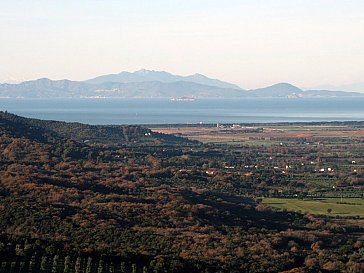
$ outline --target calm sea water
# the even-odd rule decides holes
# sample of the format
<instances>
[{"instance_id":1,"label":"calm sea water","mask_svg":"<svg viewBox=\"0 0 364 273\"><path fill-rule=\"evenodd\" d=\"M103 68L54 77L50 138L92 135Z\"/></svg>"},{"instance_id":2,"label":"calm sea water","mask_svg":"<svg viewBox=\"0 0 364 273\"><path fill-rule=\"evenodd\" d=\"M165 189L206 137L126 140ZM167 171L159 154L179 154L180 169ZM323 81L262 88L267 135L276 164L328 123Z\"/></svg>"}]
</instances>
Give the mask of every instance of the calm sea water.
<instances>
[{"instance_id":1,"label":"calm sea water","mask_svg":"<svg viewBox=\"0 0 364 273\"><path fill-rule=\"evenodd\" d=\"M0 99L0 110L17 114L21 116L52 120L73 121L91 124L146 124L205 123L273 122L314 121L344 121L353 120L360 121L364 120L364 98L333 98L329 99L240 99L212 100L204 99L193 101L171 101L167 99L59 99Z\"/></svg>"}]
</instances>

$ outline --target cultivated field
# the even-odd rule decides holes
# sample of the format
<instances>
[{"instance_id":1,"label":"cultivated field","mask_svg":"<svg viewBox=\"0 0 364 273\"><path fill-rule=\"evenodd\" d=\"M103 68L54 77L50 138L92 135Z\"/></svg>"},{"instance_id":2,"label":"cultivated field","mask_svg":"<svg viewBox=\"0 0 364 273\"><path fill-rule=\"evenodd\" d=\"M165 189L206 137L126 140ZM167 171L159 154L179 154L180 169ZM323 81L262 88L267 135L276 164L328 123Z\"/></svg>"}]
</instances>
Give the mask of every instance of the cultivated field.
<instances>
[{"instance_id":1,"label":"cultivated field","mask_svg":"<svg viewBox=\"0 0 364 273\"><path fill-rule=\"evenodd\" d=\"M302 139L308 139L318 141L321 139L361 139L364 135L364 128L349 124L323 124L319 125L305 124L259 124L255 125L233 124L215 125L167 125L150 127L153 131L162 133L179 135L191 139L200 141L206 143L221 143L237 145L269 146L277 144L283 139L287 140Z\"/></svg>"},{"instance_id":2,"label":"cultivated field","mask_svg":"<svg viewBox=\"0 0 364 273\"><path fill-rule=\"evenodd\" d=\"M264 198L262 202L264 204L275 208L284 209L295 211L307 212L315 214L322 214L336 216L357 216L364 217L364 199L360 198L327 198L307 199L301 200L297 199L275 198Z\"/></svg>"}]
</instances>

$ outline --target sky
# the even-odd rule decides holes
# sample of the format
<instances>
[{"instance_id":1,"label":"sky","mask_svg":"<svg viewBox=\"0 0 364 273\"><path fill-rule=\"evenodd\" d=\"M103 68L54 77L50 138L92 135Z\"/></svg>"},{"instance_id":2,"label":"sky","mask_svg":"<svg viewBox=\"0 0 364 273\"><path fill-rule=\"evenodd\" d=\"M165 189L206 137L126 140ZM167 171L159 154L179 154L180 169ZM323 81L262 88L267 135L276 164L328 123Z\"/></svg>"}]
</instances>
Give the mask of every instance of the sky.
<instances>
[{"instance_id":1,"label":"sky","mask_svg":"<svg viewBox=\"0 0 364 273\"><path fill-rule=\"evenodd\" d=\"M100 75L141 69L164 70L173 74L186 75L198 73L237 84L246 89L265 86L280 82L289 82L301 87L313 87L323 85L342 85L364 81L364 1L360 0L212 0L114 0L72 0L0 0L0 80L11 78L26 80L41 78L83 80Z\"/></svg>"}]
</instances>

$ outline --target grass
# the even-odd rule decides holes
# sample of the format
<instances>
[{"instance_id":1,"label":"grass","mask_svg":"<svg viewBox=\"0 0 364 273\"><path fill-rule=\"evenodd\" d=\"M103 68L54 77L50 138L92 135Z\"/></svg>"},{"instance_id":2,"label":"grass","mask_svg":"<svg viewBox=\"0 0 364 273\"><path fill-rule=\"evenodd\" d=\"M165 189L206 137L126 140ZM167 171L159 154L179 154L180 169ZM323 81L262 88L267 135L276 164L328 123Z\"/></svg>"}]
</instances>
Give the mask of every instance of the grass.
<instances>
[{"instance_id":1,"label":"grass","mask_svg":"<svg viewBox=\"0 0 364 273\"><path fill-rule=\"evenodd\" d=\"M364 217L364 199L360 198L343 198L341 201L341 198L329 198L307 199L302 200L296 199L272 198L264 198L262 202L264 204L275 208L284 209L295 211L308 212L314 214L322 214L336 216L359 216ZM331 209L330 213L327 211Z\"/></svg>"},{"instance_id":2,"label":"grass","mask_svg":"<svg viewBox=\"0 0 364 273\"><path fill-rule=\"evenodd\" d=\"M234 135L232 136L215 137L211 137L206 135L203 135L199 136L187 137L190 139L197 140L206 143L210 143L223 144L239 146L260 146L269 147L273 145L277 145L281 142L277 141L271 140L248 140L241 137L240 138Z\"/></svg>"},{"instance_id":3,"label":"grass","mask_svg":"<svg viewBox=\"0 0 364 273\"><path fill-rule=\"evenodd\" d=\"M281 142L269 140L248 140L243 142L242 141L242 145L249 146L260 146L269 147L273 145L277 145Z\"/></svg>"}]
</instances>

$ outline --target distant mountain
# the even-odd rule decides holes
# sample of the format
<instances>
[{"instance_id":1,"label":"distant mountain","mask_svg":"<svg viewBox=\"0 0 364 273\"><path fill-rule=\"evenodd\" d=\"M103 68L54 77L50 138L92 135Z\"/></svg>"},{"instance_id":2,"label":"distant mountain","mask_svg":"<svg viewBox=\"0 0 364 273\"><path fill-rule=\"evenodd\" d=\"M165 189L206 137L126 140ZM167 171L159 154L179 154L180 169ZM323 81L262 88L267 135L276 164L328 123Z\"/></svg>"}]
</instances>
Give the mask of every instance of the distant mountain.
<instances>
[{"instance_id":1,"label":"distant mountain","mask_svg":"<svg viewBox=\"0 0 364 273\"><path fill-rule=\"evenodd\" d=\"M95 84L99 84L111 82L118 83L144 82L157 81L164 83L169 83L181 81L191 82L206 85L223 88L236 89L241 90L241 88L237 85L215 79L212 79L200 74L196 74L188 76L184 76L174 75L170 73L163 71L158 71L142 69L132 73L130 72L122 72L118 74L112 74L99 76L95 78L84 81L87 83Z\"/></svg>"},{"instance_id":2,"label":"distant mountain","mask_svg":"<svg viewBox=\"0 0 364 273\"><path fill-rule=\"evenodd\" d=\"M340 89L338 90L347 91L364 92L364 82L359 82L361 83L356 83L345 85L339 87Z\"/></svg>"},{"instance_id":3,"label":"distant mountain","mask_svg":"<svg viewBox=\"0 0 364 273\"><path fill-rule=\"evenodd\" d=\"M309 98L315 98L313 97L321 98L340 97L357 97L364 96L364 93L354 92L339 91L323 90L307 90L302 93L302 97Z\"/></svg>"},{"instance_id":4,"label":"distant mountain","mask_svg":"<svg viewBox=\"0 0 364 273\"><path fill-rule=\"evenodd\" d=\"M0 84L0 97L19 98L64 98L86 96L90 93L89 92L96 88L95 86L82 82L66 80L58 80L56 81L45 78L32 81L27 81L17 84Z\"/></svg>"},{"instance_id":5,"label":"distant mountain","mask_svg":"<svg viewBox=\"0 0 364 273\"><path fill-rule=\"evenodd\" d=\"M252 95L256 97L285 97L294 95L298 95L304 92L303 91L303 90L291 84L287 83L280 83L270 86L266 87L247 91Z\"/></svg>"},{"instance_id":6,"label":"distant mountain","mask_svg":"<svg viewBox=\"0 0 364 273\"><path fill-rule=\"evenodd\" d=\"M156 81L152 81L148 82L115 83L104 83L97 86L103 88L95 91L100 95L123 97L148 98L166 98L181 97L204 98L209 98L242 97L246 96L246 92L241 90L226 88L222 88L190 82L182 81L167 83Z\"/></svg>"},{"instance_id":7,"label":"distant mountain","mask_svg":"<svg viewBox=\"0 0 364 273\"><path fill-rule=\"evenodd\" d=\"M337 91L323 90L303 90L291 84L287 83L279 83L274 85L262 88L251 90L248 91L249 96L257 97L276 98L322 98L343 97L357 97L364 96L364 93L352 92Z\"/></svg>"},{"instance_id":8,"label":"distant mountain","mask_svg":"<svg viewBox=\"0 0 364 273\"><path fill-rule=\"evenodd\" d=\"M336 91L355 92L359 92L364 93L364 82L358 82L360 83L355 83L337 86L331 85L323 85L312 88L309 89L319 90L323 90Z\"/></svg>"},{"instance_id":9,"label":"distant mountain","mask_svg":"<svg viewBox=\"0 0 364 273\"><path fill-rule=\"evenodd\" d=\"M106 75L85 81L57 80L52 80L45 78L31 81L27 81L17 84L0 84L0 98L170 98L186 97L189 98L237 98L254 97L277 98L318 98L343 97L364 96L364 93L322 90L309 90L305 91L289 83L279 83L267 87L246 91L235 85L215 79L211 79L201 74L196 74L185 77L171 74L164 71L152 71L143 69L133 73L127 72L122 72L118 74Z\"/></svg>"},{"instance_id":10,"label":"distant mountain","mask_svg":"<svg viewBox=\"0 0 364 273\"><path fill-rule=\"evenodd\" d=\"M191 82L181 81L166 83L157 81L121 83L113 82L109 82L98 84L92 84L84 82L61 80L54 81L49 79L44 78L36 80L24 82L19 84L0 84L0 98L90 98L165 98L182 97L205 98L245 97L246 92L241 90L215 87L208 85L204 85Z\"/></svg>"}]
</instances>

